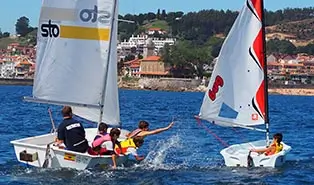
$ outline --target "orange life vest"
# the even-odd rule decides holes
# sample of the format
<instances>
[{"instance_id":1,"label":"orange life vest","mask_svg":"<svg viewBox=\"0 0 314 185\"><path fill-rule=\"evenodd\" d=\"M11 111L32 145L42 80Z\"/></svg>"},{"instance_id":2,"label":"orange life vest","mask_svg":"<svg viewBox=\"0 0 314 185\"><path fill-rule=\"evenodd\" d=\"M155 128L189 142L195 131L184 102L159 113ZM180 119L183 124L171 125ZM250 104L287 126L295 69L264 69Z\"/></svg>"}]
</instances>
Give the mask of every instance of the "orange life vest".
<instances>
[{"instance_id":1,"label":"orange life vest","mask_svg":"<svg viewBox=\"0 0 314 185\"><path fill-rule=\"evenodd\" d=\"M275 154L280 152L281 150L282 152L283 146L280 142L280 144L276 143L275 143L271 145L271 147L275 147L275 150L270 150L272 151L265 152L265 156L266 154L267 156Z\"/></svg>"}]
</instances>

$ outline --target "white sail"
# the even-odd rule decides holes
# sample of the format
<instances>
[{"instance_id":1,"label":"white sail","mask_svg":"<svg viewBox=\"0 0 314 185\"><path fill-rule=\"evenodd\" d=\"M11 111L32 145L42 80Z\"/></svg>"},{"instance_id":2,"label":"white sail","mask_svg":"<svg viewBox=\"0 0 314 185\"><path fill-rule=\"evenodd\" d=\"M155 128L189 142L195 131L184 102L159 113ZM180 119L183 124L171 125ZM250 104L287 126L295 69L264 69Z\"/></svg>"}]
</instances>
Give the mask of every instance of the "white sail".
<instances>
[{"instance_id":1,"label":"white sail","mask_svg":"<svg viewBox=\"0 0 314 185\"><path fill-rule=\"evenodd\" d=\"M103 109L104 115L103 113L102 121L110 125L119 125L120 121L119 96L118 98L117 71L117 36L118 22L119 21L114 21L111 41L111 46L109 66L104 96L104 105ZM74 113L79 116L92 121L97 122L99 121L100 113L99 109L92 108L74 107L73 108ZM115 19L116 20L118 19L118 4L116 4Z\"/></svg>"},{"instance_id":2,"label":"white sail","mask_svg":"<svg viewBox=\"0 0 314 185\"><path fill-rule=\"evenodd\" d=\"M263 50L262 29L261 14L259 9L255 9L256 5L252 4L252 1L248 0L239 14L223 45L214 68L200 111L199 116L201 118L222 126L249 126L265 124L265 104L264 100L265 96L264 85L264 64ZM228 117L222 114L227 108L234 114Z\"/></svg>"},{"instance_id":3,"label":"white sail","mask_svg":"<svg viewBox=\"0 0 314 185\"><path fill-rule=\"evenodd\" d=\"M120 122L119 111L117 80L117 58L116 54L117 32L117 16L118 10L113 14L116 5L114 0L95 0L93 4L88 0L72 1L74 0L43 0L38 33L37 46L36 68L33 91L34 98L49 101L64 102L64 104L73 103L98 106L101 105L103 97L105 98L104 103L104 114L102 121L112 125L116 125ZM94 108L82 108L74 107L74 113L92 121L99 121L100 113L100 109ZM115 18L114 24L112 26L112 18ZM112 42L110 49L110 39ZM110 58L108 56L110 50ZM106 92L102 92L105 88Z\"/></svg>"}]
</instances>

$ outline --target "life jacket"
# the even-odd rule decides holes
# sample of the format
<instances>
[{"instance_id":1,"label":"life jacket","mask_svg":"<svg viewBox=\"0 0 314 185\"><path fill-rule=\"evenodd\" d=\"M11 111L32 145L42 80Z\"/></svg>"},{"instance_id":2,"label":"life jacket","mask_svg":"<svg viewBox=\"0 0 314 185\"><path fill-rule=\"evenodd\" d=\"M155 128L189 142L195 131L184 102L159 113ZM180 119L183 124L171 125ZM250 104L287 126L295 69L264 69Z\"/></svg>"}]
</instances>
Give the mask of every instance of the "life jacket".
<instances>
[{"instance_id":1,"label":"life jacket","mask_svg":"<svg viewBox=\"0 0 314 185\"><path fill-rule=\"evenodd\" d=\"M270 146L273 147L274 146L275 147L275 151L273 151L265 152L265 156L266 154L267 156L275 154L280 152L281 150L282 152L283 147L284 146L280 143L281 144L275 143Z\"/></svg>"},{"instance_id":2,"label":"life jacket","mask_svg":"<svg viewBox=\"0 0 314 185\"><path fill-rule=\"evenodd\" d=\"M95 139L92 143L92 148L97 148L95 147L101 146L102 143L106 141L111 141L111 136L108 134L103 135L101 134L97 134L97 136L101 136L99 138Z\"/></svg>"},{"instance_id":3,"label":"life jacket","mask_svg":"<svg viewBox=\"0 0 314 185\"><path fill-rule=\"evenodd\" d=\"M137 148L137 147L134 142L132 138L128 139L125 140L120 142L121 147L122 151L122 153L119 147L117 146L115 147L115 151L117 154L126 153L128 148Z\"/></svg>"},{"instance_id":4,"label":"life jacket","mask_svg":"<svg viewBox=\"0 0 314 185\"><path fill-rule=\"evenodd\" d=\"M131 134L127 137L129 138L133 138L139 134L141 131L142 133L142 129L138 129L140 128L137 129L130 133Z\"/></svg>"},{"instance_id":5,"label":"life jacket","mask_svg":"<svg viewBox=\"0 0 314 185\"><path fill-rule=\"evenodd\" d=\"M98 134L96 135L101 137L99 137L92 142L92 147L91 147L88 149L88 153L91 155L102 155L108 151L106 148L101 147L101 145L102 143L107 141L111 141L111 136L108 134L104 135L100 134Z\"/></svg>"}]
</instances>

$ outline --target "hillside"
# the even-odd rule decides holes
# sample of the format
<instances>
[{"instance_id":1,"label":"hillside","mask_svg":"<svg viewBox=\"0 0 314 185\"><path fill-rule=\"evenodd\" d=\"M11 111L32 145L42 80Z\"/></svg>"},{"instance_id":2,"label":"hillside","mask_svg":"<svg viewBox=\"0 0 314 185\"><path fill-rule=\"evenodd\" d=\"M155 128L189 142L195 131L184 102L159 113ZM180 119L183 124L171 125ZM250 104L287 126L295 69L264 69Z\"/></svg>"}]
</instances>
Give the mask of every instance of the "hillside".
<instances>
[{"instance_id":1,"label":"hillside","mask_svg":"<svg viewBox=\"0 0 314 185\"><path fill-rule=\"evenodd\" d=\"M26 35L25 37L13 38L12 37L0 38L0 49L6 49L8 45L12 43L17 42L21 45L23 46L26 45L35 45L36 43L36 39L37 29L34 30Z\"/></svg>"},{"instance_id":2,"label":"hillside","mask_svg":"<svg viewBox=\"0 0 314 185\"><path fill-rule=\"evenodd\" d=\"M269 33L277 33L288 34L295 37L295 39L302 40L309 40L314 39L314 31L313 33L314 27L314 18L309 18L311 19L306 19L298 21L290 21L282 23L267 27L268 34Z\"/></svg>"},{"instance_id":3,"label":"hillside","mask_svg":"<svg viewBox=\"0 0 314 185\"><path fill-rule=\"evenodd\" d=\"M163 20L155 20L150 23L148 23L142 26L146 29L153 28L161 28L162 30L169 31L169 26L167 22Z\"/></svg>"},{"instance_id":4,"label":"hillside","mask_svg":"<svg viewBox=\"0 0 314 185\"><path fill-rule=\"evenodd\" d=\"M15 39L8 37L4 38L0 38L0 49L6 49L8 45L12 43L17 42L18 39Z\"/></svg>"}]
</instances>

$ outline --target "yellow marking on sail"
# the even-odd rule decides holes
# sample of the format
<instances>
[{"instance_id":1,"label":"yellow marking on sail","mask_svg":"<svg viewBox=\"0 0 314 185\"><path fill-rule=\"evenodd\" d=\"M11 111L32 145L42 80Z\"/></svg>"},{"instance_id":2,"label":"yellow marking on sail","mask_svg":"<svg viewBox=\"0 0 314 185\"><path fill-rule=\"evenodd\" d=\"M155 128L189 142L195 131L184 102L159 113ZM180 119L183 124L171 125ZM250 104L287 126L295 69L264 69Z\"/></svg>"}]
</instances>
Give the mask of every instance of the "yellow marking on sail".
<instances>
[{"instance_id":1,"label":"yellow marking on sail","mask_svg":"<svg viewBox=\"0 0 314 185\"><path fill-rule=\"evenodd\" d=\"M90 40L94 40L109 41L110 29L108 28L98 28L84 27L72 26L68 26L60 25L60 38L80 39Z\"/></svg>"}]
</instances>

